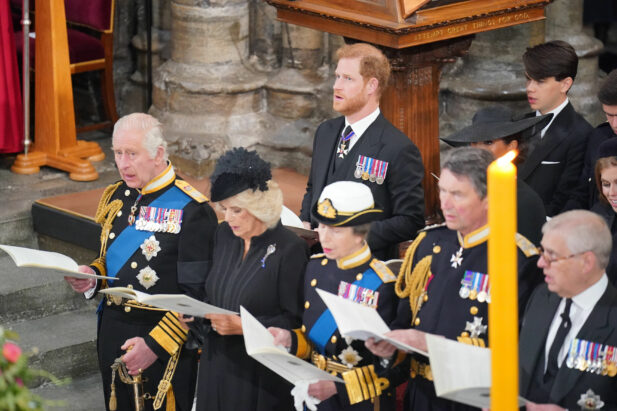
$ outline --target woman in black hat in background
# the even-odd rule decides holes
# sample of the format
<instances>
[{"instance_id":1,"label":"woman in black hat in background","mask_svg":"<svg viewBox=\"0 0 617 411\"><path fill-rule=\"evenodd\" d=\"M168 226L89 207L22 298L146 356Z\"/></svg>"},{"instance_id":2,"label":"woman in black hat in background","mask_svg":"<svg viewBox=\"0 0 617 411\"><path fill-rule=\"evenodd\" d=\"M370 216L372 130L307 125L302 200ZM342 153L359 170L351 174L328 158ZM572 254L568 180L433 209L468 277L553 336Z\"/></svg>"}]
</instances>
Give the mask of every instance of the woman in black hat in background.
<instances>
[{"instance_id":1,"label":"woman in black hat in background","mask_svg":"<svg viewBox=\"0 0 617 411\"><path fill-rule=\"evenodd\" d=\"M295 355L313 362L316 366L340 377L346 384L335 383L331 381L318 381L293 389L298 411L303 400L312 411L317 402L319 411L372 411L378 402L382 410L394 410L394 396L387 379L378 376L379 364L361 341L342 337L332 316L316 290L321 289L338 295L345 299L375 308L387 324L392 322L396 314L398 299L394 293L395 276L384 263L374 258L366 241L371 222L383 218L383 211L376 206L370 189L365 184L349 181L339 181L326 186L312 210L312 219L320 224L317 229L324 253L313 255L306 269L304 288L305 302L301 328L275 327L269 329L275 338L275 343L288 348Z\"/></svg>"},{"instance_id":2,"label":"woman in black hat in background","mask_svg":"<svg viewBox=\"0 0 617 411\"><path fill-rule=\"evenodd\" d=\"M511 150L517 150L518 154L514 161L517 166L523 162L529 150L528 143L535 130L541 130L550 120L552 114L540 116L517 118L509 108L496 105L480 109L474 115L471 125L441 140L455 147L469 145L490 151L497 159ZM544 205L540 196L522 180L517 180L517 230L537 246L542 238L541 227L546 221L546 213Z\"/></svg>"},{"instance_id":3,"label":"woman in black hat in background","mask_svg":"<svg viewBox=\"0 0 617 411\"><path fill-rule=\"evenodd\" d=\"M617 220L616 216L617 210L617 139L608 139L599 146L597 155L599 155L595 163L595 179L599 195L598 200L590 210L604 217L612 234L613 240L613 246L610 259L606 271L610 281L613 285L617 285Z\"/></svg>"},{"instance_id":4,"label":"woman in black hat in background","mask_svg":"<svg viewBox=\"0 0 617 411\"><path fill-rule=\"evenodd\" d=\"M309 257L306 242L282 226L280 219L282 204L282 192L272 179L270 166L254 152L241 148L234 148L221 156L211 177L211 198L226 216L216 231L212 267L205 283L206 302L239 313L241 304L265 326L292 328L299 327L302 313L302 289L304 270ZM294 406L289 393L292 387L283 379L247 355L243 339L241 322L239 315L206 315L207 320L200 328L204 340L198 375L197 398L197 410L254 410L258 411L289 410Z\"/></svg>"}]
</instances>

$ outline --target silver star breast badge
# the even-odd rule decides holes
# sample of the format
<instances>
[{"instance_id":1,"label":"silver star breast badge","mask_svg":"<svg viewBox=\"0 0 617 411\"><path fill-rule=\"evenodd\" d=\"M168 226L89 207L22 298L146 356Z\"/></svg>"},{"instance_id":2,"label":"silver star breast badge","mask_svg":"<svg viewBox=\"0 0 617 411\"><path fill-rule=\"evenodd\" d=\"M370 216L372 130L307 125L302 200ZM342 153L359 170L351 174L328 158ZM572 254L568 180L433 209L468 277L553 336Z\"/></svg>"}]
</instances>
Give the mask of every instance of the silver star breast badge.
<instances>
[{"instance_id":1,"label":"silver star breast badge","mask_svg":"<svg viewBox=\"0 0 617 411\"><path fill-rule=\"evenodd\" d=\"M140 270L139 275L138 273L137 278L140 284L146 289L148 289L154 285L155 285L159 278L154 270L148 266Z\"/></svg>"},{"instance_id":2,"label":"silver star breast badge","mask_svg":"<svg viewBox=\"0 0 617 411\"><path fill-rule=\"evenodd\" d=\"M463 258L462 256L463 250L462 246L458 251L451 256L451 260L450 260L452 268L456 268L462 265Z\"/></svg>"},{"instance_id":3,"label":"silver star breast badge","mask_svg":"<svg viewBox=\"0 0 617 411\"><path fill-rule=\"evenodd\" d=\"M482 317L475 317L474 315L474 319L473 322L466 322L466 324L465 331L469 331L471 339L472 338L476 338L483 334L485 334L487 329L487 325L482 325Z\"/></svg>"},{"instance_id":4,"label":"silver star breast badge","mask_svg":"<svg viewBox=\"0 0 617 411\"><path fill-rule=\"evenodd\" d=\"M581 395L580 399L577 403L581 408L583 410L594 410L601 409L605 404L601 399L599 395L595 395L595 393L589 388L586 393Z\"/></svg>"},{"instance_id":5,"label":"silver star breast badge","mask_svg":"<svg viewBox=\"0 0 617 411\"><path fill-rule=\"evenodd\" d=\"M153 257L156 257L158 252L161 251L160 244L158 240L154 237L156 236L152 235L145 240L140 246L142 253L149 262Z\"/></svg>"}]
</instances>

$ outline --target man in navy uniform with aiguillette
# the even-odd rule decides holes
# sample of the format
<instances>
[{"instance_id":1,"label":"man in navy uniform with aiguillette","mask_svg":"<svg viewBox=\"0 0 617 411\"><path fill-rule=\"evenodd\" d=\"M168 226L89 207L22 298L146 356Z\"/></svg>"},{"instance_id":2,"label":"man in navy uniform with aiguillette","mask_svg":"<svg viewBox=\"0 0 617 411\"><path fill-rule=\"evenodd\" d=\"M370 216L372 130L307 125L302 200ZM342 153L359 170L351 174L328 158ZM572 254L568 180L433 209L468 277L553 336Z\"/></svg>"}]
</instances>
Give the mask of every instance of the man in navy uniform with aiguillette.
<instances>
[{"instance_id":1,"label":"man in navy uniform with aiguillette","mask_svg":"<svg viewBox=\"0 0 617 411\"><path fill-rule=\"evenodd\" d=\"M418 148L382 115L379 108L379 100L388 83L390 72L389 62L382 52L373 46L363 43L342 46L337 52L339 60L335 73L335 82L333 88L333 109L345 116L326 121L319 126L314 137L312 164L300 216L306 228L315 227L316 223L311 220L311 211L324 187L333 182L346 180L362 182L370 187L375 201L384 209L385 219L372 223L368 239L368 245L376 257L383 260L398 257L397 243L412 239L418 230L424 226L424 193L421 185L424 169Z\"/></svg>"},{"instance_id":2,"label":"man in navy uniform with aiguillette","mask_svg":"<svg viewBox=\"0 0 617 411\"><path fill-rule=\"evenodd\" d=\"M100 289L108 287L126 287L151 294L186 294L202 300L205 280L211 264L213 234L217 225L217 219L206 198L187 183L177 178L173 168L167 158L166 145L159 122L151 115L135 113L122 118L115 124L112 141L115 160L122 180L107 187L101 198L95 218L102 227L100 256L88 266L79 266L80 271L115 277L113 281L101 281L65 277L76 292L84 292L87 298L92 298ZM160 409L180 411L189 411L192 406L195 388L197 365L197 350L184 347L187 335L174 313L159 309L131 300L106 295L100 307L97 340L98 357L107 409L121 411L135 409L134 388L143 389L141 399L144 403L143 411ZM142 387L133 387L134 378L143 381Z\"/></svg>"}]
</instances>

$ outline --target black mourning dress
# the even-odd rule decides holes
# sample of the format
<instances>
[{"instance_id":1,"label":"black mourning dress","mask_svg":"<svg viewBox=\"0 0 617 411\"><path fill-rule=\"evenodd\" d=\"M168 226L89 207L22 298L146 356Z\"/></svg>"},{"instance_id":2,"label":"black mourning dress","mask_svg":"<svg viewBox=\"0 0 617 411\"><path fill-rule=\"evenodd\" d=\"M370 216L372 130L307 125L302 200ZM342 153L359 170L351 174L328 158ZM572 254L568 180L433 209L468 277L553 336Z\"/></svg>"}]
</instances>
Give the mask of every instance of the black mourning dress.
<instances>
[{"instance_id":1,"label":"black mourning dress","mask_svg":"<svg viewBox=\"0 0 617 411\"><path fill-rule=\"evenodd\" d=\"M249 251L243 261L244 240L234 235L228 224L224 222L219 225L216 233L212 268L206 281L206 300L210 303L223 308L239 312L241 304L266 327L273 326L291 330L300 326L303 309L302 304L302 292L304 272L308 257L308 250L305 242L292 232L283 227L280 222L275 228L266 230L262 235L252 238ZM199 368L197 395L197 410L261 411L284 410L293 410L293 399L290 392L293 387L286 381L247 355L242 335L222 336L211 330L204 334L204 343ZM275 251L268 254L268 249L273 244Z\"/></svg>"}]
</instances>

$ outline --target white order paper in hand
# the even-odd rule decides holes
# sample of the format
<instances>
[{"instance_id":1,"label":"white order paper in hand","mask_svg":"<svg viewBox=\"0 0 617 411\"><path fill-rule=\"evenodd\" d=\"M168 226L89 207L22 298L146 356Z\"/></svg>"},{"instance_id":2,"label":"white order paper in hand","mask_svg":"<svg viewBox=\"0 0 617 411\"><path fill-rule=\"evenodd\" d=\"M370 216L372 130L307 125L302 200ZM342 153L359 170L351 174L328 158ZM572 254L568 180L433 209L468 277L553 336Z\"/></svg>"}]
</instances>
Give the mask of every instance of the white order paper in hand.
<instances>
[{"instance_id":1,"label":"white order paper in hand","mask_svg":"<svg viewBox=\"0 0 617 411\"><path fill-rule=\"evenodd\" d=\"M371 337L377 341L385 340L397 348L406 352L415 352L426 356L427 353L384 335L391 330L383 320L376 309L345 299L321 289L317 289L317 293L321 297L332 314L336 322L340 333L344 336L365 341Z\"/></svg>"}]
</instances>

